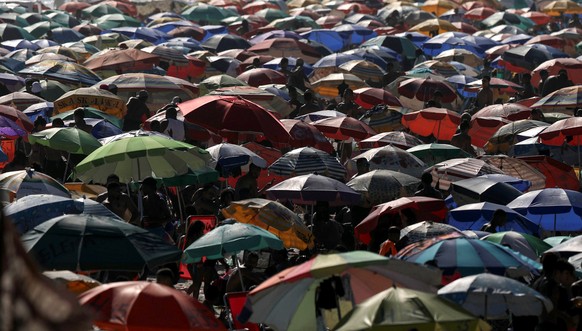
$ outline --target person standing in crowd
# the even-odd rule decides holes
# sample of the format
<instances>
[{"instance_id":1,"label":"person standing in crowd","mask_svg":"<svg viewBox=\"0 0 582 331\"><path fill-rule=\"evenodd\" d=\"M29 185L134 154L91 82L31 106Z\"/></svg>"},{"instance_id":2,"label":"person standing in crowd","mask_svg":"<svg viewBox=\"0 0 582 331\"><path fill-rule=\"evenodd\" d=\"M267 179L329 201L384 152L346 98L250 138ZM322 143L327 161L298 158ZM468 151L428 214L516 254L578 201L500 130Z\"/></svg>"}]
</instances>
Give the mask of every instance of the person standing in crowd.
<instances>
[{"instance_id":1,"label":"person standing in crowd","mask_svg":"<svg viewBox=\"0 0 582 331\"><path fill-rule=\"evenodd\" d=\"M477 94L476 103L476 111L477 111L485 107L493 104L493 92L490 86L491 77L487 75L482 78L482 85Z\"/></svg>"},{"instance_id":2,"label":"person standing in crowd","mask_svg":"<svg viewBox=\"0 0 582 331\"><path fill-rule=\"evenodd\" d=\"M138 130L145 121L146 119L150 117L150 111L146 103L150 94L146 90L142 90L138 92L137 97L132 97L128 100L127 107L127 113L124 118L123 127L123 131L127 132L133 130Z\"/></svg>"},{"instance_id":3,"label":"person standing in crowd","mask_svg":"<svg viewBox=\"0 0 582 331\"><path fill-rule=\"evenodd\" d=\"M471 144L471 137L468 133L470 126L469 122L463 121L460 125L460 132L453 135L451 141L451 145L452 145L461 149L469 154L474 156L475 152Z\"/></svg>"},{"instance_id":4,"label":"person standing in crowd","mask_svg":"<svg viewBox=\"0 0 582 331\"><path fill-rule=\"evenodd\" d=\"M421 177L421 184L422 188L414 194L416 195L414 196L423 196L435 198L439 199L443 199L443 196L441 192L435 189L432 185L433 179L432 175L428 172L424 172Z\"/></svg>"},{"instance_id":5,"label":"person standing in crowd","mask_svg":"<svg viewBox=\"0 0 582 331\"><path fill-rule=\"evenodd\" d=\"M289 76L288 85L289 85L298 89L301 91L305 91L306 89L305 81L307 80L305 75L303 66L304 64L304 60L300 58L299 57L296 61L296 65L295 66L292 70Z\"/></svg>"},{"instance_id":6,"label":"person standing in crowd","mask_svg":"<svg viewBox=\"0 0 582 331\"><path fill-rule=\"evenodd\" d=\"M544 84L543 86L542 97L560 89L574 85L572 81L568 77L567 70L561 69L558 74L559 75L550 76Z\"/></svg>"},{"instance_id":7,"label":"person standing in crowd","mask_svg":"<svg viewBox=\"0 0 582 331\"><path fill-rule=\"evenodd\" d=\"M494 213L491 220L488 223L484 224L480 230L481 231L492 233L496 233L498 230L498 228L505 226L507 222L507 212L501 209L497 209Z\"/></svg>"}]
</instances>

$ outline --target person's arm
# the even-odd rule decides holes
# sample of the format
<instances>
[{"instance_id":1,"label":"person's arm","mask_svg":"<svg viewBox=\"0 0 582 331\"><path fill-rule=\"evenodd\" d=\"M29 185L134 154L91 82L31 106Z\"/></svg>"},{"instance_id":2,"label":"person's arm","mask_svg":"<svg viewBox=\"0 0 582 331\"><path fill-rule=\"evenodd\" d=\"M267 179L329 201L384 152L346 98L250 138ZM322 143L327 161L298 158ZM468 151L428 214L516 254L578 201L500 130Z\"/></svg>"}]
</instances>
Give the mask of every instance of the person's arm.
<instances>
[{"instance_id":1,"label":"person's arm","mask_svg":"<svg viewBox=\"0 0 582 331\"><path fill-rule=\"evenodd\" d=\"M130 211L132 215L130 221L128 221L132 224L136 224L138 223L139 215L140 215L139 211L137 207L129 196L124 194L125 195L123 195L126 206Z\"/></svg>"}]
</instances>

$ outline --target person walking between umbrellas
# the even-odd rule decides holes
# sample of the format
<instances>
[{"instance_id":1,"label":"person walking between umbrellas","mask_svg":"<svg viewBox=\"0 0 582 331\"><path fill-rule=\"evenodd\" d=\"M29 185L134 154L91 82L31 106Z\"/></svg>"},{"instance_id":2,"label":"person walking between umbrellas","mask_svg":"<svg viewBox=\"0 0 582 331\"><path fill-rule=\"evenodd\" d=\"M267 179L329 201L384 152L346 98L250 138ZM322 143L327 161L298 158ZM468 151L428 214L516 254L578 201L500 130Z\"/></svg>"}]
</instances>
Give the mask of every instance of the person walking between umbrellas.
<instances>
[{"instance_id":1,"label":"person walking between umbrellas","mask_svg":"<svg viewBox=\"0 0 582 331\"><path fill-rule=\"evenodd\" d=\"M125 132L133 130L138 130L142 124L146 119L150 117L150 111L146 103L150 94L146 90L142 90L138 92L137 97L132 97L128 100L127 105L127 113L124 118L123 129Z\"/></svg>"}]
</instances>

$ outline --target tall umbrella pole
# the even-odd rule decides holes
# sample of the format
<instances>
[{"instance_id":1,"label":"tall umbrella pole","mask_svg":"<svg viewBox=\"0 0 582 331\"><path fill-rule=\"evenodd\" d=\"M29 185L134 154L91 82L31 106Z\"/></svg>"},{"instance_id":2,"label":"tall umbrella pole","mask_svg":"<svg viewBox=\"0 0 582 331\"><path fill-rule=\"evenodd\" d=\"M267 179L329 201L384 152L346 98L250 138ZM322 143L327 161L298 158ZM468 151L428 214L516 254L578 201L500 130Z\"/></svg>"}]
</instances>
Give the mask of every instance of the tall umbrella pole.
<instances>
[{"instance_id":1,"label":"tall umbrella pole","mask_svg":"<svg viewBox=\"0 0 582 331\"><path fill-rule=\"evenodd\" d=\"M67 160L63 176L63 183L67 182L66 181L66 176L70 160L70 154L71 154L69 151L67 158Z\"/></svg>"}]
</instances>

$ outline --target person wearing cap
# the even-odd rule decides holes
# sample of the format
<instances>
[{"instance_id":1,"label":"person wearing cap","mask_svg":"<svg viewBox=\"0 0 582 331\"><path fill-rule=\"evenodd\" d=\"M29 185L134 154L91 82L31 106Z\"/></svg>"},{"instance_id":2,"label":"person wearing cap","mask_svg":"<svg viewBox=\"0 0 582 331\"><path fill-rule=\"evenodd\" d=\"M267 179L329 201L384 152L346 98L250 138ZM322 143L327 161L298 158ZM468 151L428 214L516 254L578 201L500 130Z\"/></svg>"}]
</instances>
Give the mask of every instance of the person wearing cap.
<instances>
[{"instance_id":1,"label":"person wearing cap","mask_svg":"<svg viewBox=\"0 0 582 331\"><path fill-rule=\"evenodd\" d=\"M127 113L124 118L123 129L125 132L133 130L138 130L145 121L146 119L150 117L150 111L146 103L150 94L146 90L142 90L138 92L137 97L132 97L128 100L127 105Z\"/></svg>"}]
</instances>

